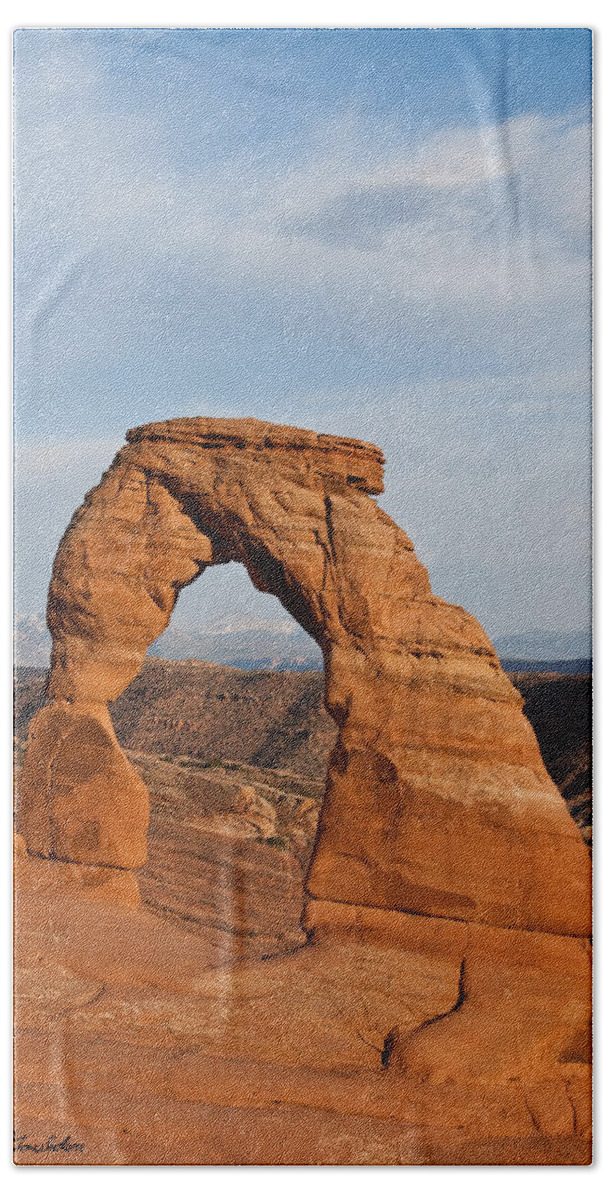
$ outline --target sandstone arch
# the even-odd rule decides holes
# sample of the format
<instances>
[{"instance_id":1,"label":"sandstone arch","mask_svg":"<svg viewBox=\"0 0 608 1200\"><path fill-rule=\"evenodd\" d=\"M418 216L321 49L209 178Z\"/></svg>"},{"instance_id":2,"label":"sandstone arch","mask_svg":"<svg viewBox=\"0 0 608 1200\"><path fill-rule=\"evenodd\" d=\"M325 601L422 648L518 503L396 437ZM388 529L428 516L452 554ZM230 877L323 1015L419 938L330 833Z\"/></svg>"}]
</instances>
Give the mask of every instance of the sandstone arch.
<instances>
[{"instance_id":1,"label":"sandstone arch","mask_svg":"<svg viewBox=\"0 0 608 1200\"><path fill-rule=\"evenodd\" d=\"M255 421L197 419L172 420L132 430L108 471L74 515L56 555L47 608L53 644L47 703L32 722L21 784L20 829L30 857L100 896L108 892L136 904L137 890L132 870L145 860L149 796L116 741L106 706L140 670L147 648L166 626L179 591L210 565L238 559L257 587L274 593L323 649L327 705L338 726L302 919L310 941L294 956L240 972L231 1010L217 1007L217 977L196 983L209 1028L219 1021L218 1044L242 1056L256 1042L261 1058L300 1062L303 1042L285 1037L303 1018L322 1033L329 975L335 978L350 1040L331 1049L336 1068L371 1052L357 1030L355 1011L369 1011L384 1066L422 1086L484 1077L490 1088L540 1087L542 1122L552 1122L553 1097L560 1095L558 1126L572 1117L568 1079L587 1096L580 1048L589 1014L589 861L586 848L542 762L533 731L485 633L470 615L432 595L427 575L408 538L372 499L382 488L382 453L365 443ZM249 996L263 997L264 1020L252 1017ZM517 1122L531 1123L529 1106ZM459 1112L465 1092L453 1096Z\"/></svg>"},{"instance_id":2,"label":"sandstone arch","mask_svg":"<svg viewBox=\"0 0 608 1200\"><path fill-rule=\"evenodd\" d=\"M145 860L148 794L116 742L106 707L140 670L147 648L167 625L179 591L212 564L240 560L259 589L274 593L320 646L325 660L326 704L339 729L307 888L313 900L424 914L495 926L585 936L588 926L589 891L586 849L546 771L520 698L501 669L491 643L472 616L432 595L427 574L405 533L379 508L371 495L382 491L382 453L371 444L255 421L194 418L168 421L130 430L126 445L74 516L57 552L49 594L48 619L54 642L47 704L32 724L22 787L22 831L30 853L102 870L135 868Z\"/></svg>"}]
</instances>

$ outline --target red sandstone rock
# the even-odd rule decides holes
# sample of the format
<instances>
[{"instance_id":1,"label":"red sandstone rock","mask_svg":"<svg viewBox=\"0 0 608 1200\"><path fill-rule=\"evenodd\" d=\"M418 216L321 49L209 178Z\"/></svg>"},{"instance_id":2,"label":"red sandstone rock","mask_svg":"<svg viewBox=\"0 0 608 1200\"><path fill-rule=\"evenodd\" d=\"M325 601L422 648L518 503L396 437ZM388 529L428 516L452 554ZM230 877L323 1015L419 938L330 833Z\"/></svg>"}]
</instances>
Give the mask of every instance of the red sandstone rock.
<instances>
[{"instance_id":1,"label":"red sandstone rock","mask_svg":"<svg viewBox=\"0 0 608 1200\"><path fill-rule=\"evenodd\" d=\"M227 967L219 950L141 909L132 910L67 875L67 865L32 859L23 851L17 862L16 985L16 1130L40 1145L53 1130L84 1146L81 1157L17 1152L16 1161L42 1164L199 1163L584 1163L589 1157L589 1067L573 1045L557 1061L533 1056L531 1076L519 1057L518 1075L506 1078L495 1014L473 990L487 987L503 1012L510 988L516 989L506 1020L510 1030L518 1002L525 996L520 1029L531 1023L545 1035L548 1015L555 1020L567 989L579 994L566 1001L563 1022L573 1020L572 1006L587 1002L587 983L580 991L578 940L517 932L479 930L480 946L467 923L314 901L308 915L316 930L313 942L300 951L255 964ZM463 954L478 950L478 978L472 968L473 1020L443 1047L444 1081L428 1072L428 1046L422 1071L413 1069L413 1049L426 1033L448 1027L451 1018L437 1019L458 1005ZM468 1061L466 1079L455 1069L459 1054ZM465 1014L468 1001L453 1014Z\"/></svg>"},{"instance_id":2,"label":"red sandstone rock","mask_svg":"<svg viewBox=\"0 0 608 1200\"><path fill-rule=\"evenodd\" d=\"M410 540L365 492L381 490L381 452L368 444L255 422L200 419L168 421L129 432L129 443L75 515L58 551L49 594L49 624L53 637L50 700L100 704L117 696L141 666L147 647L168 623L178 592L211 562L242 560L257 586L272 592L318 641L325 655L327 704L340 729L308 890L317 897L534 929L586 935L589 921L588 860L578 832L543 765L534 734L521 712L522 700L503 673L488 638L471 616L431 595L427 573L416 559ZM50 811L46 787L27 775L25 812L48 813L55 829L69 818L70 832L55 834L67 856L91 864L127 865L145 836L146 814L124 848L101 852L88 832L76 830L81 772L76 763L69 812ZM82 822L91 830L91 814L83 793ZM115 837L98 829L99 846ZM100 757L98 778L108 775Z\"/></svg>"},{"instance_id":3,"label":"red sandstone rock","mask_svg":"<svg viewBox=\"0 0 608 1200\"><path fill-rule=\"evenodd\" d=\"M436 1161L500 1161L497 1139L579 1137L567 1120L568 1087L585 1096L585 1065L577 1060L588 1010L589 859L583 841L545 769L534 734L484 632L471 616L435 597L408 538L366 493L381 491L381 452L368 444L252 421L190 419L165 422L132 431L108 472L77 511L59 547L49 594L48 620L54 642L48 706L33 721L22 786L22 830L29 852L50 860L25 874L25 896L66 885L65 870L49 883L59 858L78 865L80 886L59 902L54 970L80 994L80 972L101 984L99 1000L81 1003L68 1023L78 1045L72 1054L63 1016L56 1030L62 1052L77 1077L82 1047L112 1031L106 1063L118 1062L115 1040L172 1047L197 1045L218 1061L259 1061L300 1072L388 1066L387 1105L409 1115L400 1145L373 1153L364 1137L336 1159L318 1140L311 1161L430 1161L410 1140L416 1113L427 1111L431 1136L469 1112L468 1139L446 1139ZM141 864L148 818L145 791L113 738L105 707L138 672L148 646L166 626L179 591L210 564L242 561L257 588L274 593L324 650L327 706L339 729L307 885L309 944L283 960L218 971L201 969L200 950L164 933L141 912L126 910L110 936L104 905L113 902L105 875L95 883L97 916L84 915L87 873ZM169 1070L163 1086L170 1099L164 1129L176 1147L172 1161L235 1161L200 1155L179 1141L177 1107L184 1076ZM92 1161L149 1161L139 1135L132 1150L98 1148ZM70 1111L98 1131L100 1119L86 1102ZM528 1161L552 1161L561 1152L547 1145ZM331 1086L326 1077L314 1093L325 1111ZM32 940L48 906L48 896L29 929ZM563 1161L585 1161L571 1146ZM106 1069L95 1051L95 1079ZM271 1157L245 1161L285 1161L275 1148ZM45 1111L55 1102L51 1080ZM106 992L109 979L125 990ZM528 1107L525 1087L537 1089ZM161 954L150 957L149 938Z\"/></svg>"},{"instance_id":4,"label":"red sandstone rock","mask_svg":"<svg viewBox=\"0 0 608 1200\"><path fill-rule=\"evenodd\" d=\"M60 700L42 709L31 722L27 754L20 783L21 802L20 827L31 853L54 859L103 867L135 868L145 863L149 802L147 789L119 746L105 705Z\"/></svg>"}]
</instances>

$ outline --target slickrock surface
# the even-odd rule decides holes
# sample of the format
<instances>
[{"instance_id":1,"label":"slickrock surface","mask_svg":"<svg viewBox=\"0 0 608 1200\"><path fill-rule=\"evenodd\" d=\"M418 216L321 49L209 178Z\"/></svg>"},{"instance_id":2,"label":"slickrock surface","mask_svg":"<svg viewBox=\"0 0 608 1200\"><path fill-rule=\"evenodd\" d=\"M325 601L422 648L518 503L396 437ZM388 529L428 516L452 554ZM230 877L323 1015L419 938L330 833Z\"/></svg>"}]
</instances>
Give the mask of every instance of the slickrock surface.
<instances>
[{"instance_id":1,"label":"slickrock surface","mask_svg":"<svg viewBox=\"0 0 608 1200\"><path fill-rule=\"evenodd\" d=\"M58 550L49 593L48 619L54 643L47 704L32 721L21 786L22 888L18 922L36 983L19 1012L43 1038L23 1067L19 1111L43 1124L61 1100L74 1138L87 1127L89 1161L436 1161L582 1161L586 1161L588 1079L584 1043L588 1014L589 857L583 842L544 766L520 696L503 673L489 640L472 616L434 597L409 539L367 494L381 491L381 452L363 443L249 421L200 419L168 421L130 432L128 443L74 517ZM116 742L107 709L139 671L147 648L167 625L178 591L209 565L234 559L243 562L256 586L275 594L324 651L326 705L338 728L307 886L306 944L284 957L219 970L218 951L141 909L134 870L145 863L148 814L143 782ZM142 1045L165 1053L155 1092L132 1137L123 1084ZM340 1112L340 1119L306 1120L308 1139L294 1132L293 1105ZM257 1108L249 1131L230 1143L233 1104ZM141 1129L153 1114L165 1148L147 1150ZM64 1081L40 1080L41 1062L48 1051ZM234 1087L226 1063L241 1067Z\"/></svg>"},{"instance_id":2,"label":"slickrock surface","mask_svg":"<svg viewBox=\"0 0 608 1200\"><path fill-rule=\"evenodd\" d=\"M17 864L16 1135L35 1147L67 1136L83 1150L44 1153L17 1149L16 1162L59 1165L145 1163L587 1163L590 1133L588 1046L574 1036L557 1061L538 1055L538 1034L549 1006L562 1025L576 1027L587 1014L587 957L576 939L503 932L498 947L483 929L457 922L350 907L337 937L335 914L318 911L316 940L294 953L227 969L222 949L107 892L105 899L60 873L60 864L35 860L21 852ZM505 1043L481 997L475 998L468 1038L474 1041L479 1074L462 1079L453 1059L464 1041L442 1047L446 1079L425 1079L422 1072L403 1071L396 1030L407 1036L458 1004L463 950L478 939L483 989L504 1008L503 987L508 986ZM524 1068L504 1067L503 1051L522 1027L526 1032ZM510 985L523 982L527 991L520 1023ZM520 959L507 946L519 937L525 938ZM426 1027L441 1032L441 1019Z\"/></svg>"},{"instance_id":3,"label":"slickrock surface","mask_svg":"<svg viewBox=\"0 0 608 1200\"><path fill-rule=\"evenodd\" d=\"M218 948L227 964L238 958L260 958L295 949L306 940L300 924L303 900L303 881L315 835L323 788L319 785L281 773L238 766L204 768L195 760L162 760L141 753L129 755L149 789L151 797L151 818L148 836L148 859L137 875L142 902L158 915L169 916L183 928L201 933L209 945Z\"/></svg>"}]
</instances>

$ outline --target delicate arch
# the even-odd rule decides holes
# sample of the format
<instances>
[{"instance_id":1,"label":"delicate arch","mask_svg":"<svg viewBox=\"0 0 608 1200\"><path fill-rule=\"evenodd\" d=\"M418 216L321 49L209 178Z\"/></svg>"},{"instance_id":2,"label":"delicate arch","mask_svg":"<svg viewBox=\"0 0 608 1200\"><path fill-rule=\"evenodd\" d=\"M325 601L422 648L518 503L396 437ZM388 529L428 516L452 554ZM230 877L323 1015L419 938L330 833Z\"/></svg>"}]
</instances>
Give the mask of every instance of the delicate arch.
<instances>
[{"instance_id":1,"label":"delicate arch","mask_svg":"<svg viewBox=\"0 0 608 1200\"><path fill-rule=\"evenodd\" d=\"M194 418L169 421L131 430L125 447L73 517L57 552L49 594L48 623L54 640L47 705L33 720L22 782L21 828L30 853L95 867L131 869L145 860L148 799L145 787L118 746L106 707L140 670L147 648L168 624L178 593L210 565L235 560L244 564L256 588L273 593L323 649L327 707L339 726L308 884L309 895L338 905L352 904L566 933L585 933L588 917L588 873L585 847L543 765L534 734L521 712L522 700L503 673L490 641L472 616L432 595L426 573L405 533L378 507L371 494L382 491L382 453L366 443L255 421Z\"/></svg>"}]
</instances>

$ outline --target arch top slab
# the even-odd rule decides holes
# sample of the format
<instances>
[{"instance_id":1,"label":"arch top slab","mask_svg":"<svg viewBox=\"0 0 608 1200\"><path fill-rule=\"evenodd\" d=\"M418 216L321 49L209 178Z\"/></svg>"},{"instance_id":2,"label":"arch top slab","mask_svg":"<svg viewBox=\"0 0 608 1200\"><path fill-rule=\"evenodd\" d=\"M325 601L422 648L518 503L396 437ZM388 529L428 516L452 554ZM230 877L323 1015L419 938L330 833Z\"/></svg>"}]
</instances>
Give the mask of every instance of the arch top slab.
<instances>
[{"instance_id":1,"label":"arch top slab","mask_svg":"<svg viewBox=\"0 0 608 1200\"><path fill-rule=\"evenodd\" d=\"M262 421L254 418L234 419L196 417L175 419L153 423L129 430L126 435L128 444L136 444L148 441L166 441L185 446L197 446L207 450L243 450L259 454L269 450L287 451L291 457L297 452L299 464L362 489L371 494L379 494L384 490L383 477L384 453L375 445L356 439L317 433L309 430Z\"/></svg>"},{"instance_id":2,"label":"arch top slab","mask_svg":"<svg viewBox=\"0 0 608 1200\"><path fill-rule=\"evenodd\" d=\"M382 491L383 452L368 443L247 419L184 418L151 424L129 431L126 445L74 515L57 553L49 592L48 621L53 640L48 706L35 718L26 759L22 829L30 849L91 864L130 867L146 852L139 779L132 772L133 803L124 766L132 771L108 728L106 703L117 696L141 668L147 648L168 624L179 591L213 563L242 562L256 587L274 594L324 651L327 706L339 728L308 886L314 899L556 932L581 933L588 924L587 851L544 767L533 732L522 713L522 700L504 673L489 639L472 616L434 596L409 538L372 498ZM105 746L96 783L80 780L77 753L84 734ZM139 841L130 823L129 849L122 845L117 811L141 814ZM77 713L80 733L71 729L69 712Z\"/></svg>"}]
</instances>

